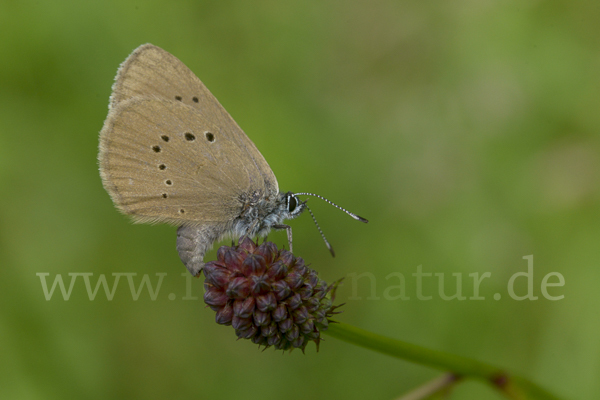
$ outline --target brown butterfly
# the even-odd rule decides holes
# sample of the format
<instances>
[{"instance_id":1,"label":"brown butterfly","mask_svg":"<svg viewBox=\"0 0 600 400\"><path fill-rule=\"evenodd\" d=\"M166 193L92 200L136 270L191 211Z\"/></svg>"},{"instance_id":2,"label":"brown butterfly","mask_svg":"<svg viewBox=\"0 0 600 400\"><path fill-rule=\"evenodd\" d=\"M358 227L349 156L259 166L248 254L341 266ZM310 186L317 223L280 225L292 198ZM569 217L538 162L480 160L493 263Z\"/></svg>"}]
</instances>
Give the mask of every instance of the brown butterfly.
<instances>
[{"instance_id":1,"label":"brown butterfly","mask_svg":"<svg viewBox=\"0 0 600 400\"><path fill-rule=\"evenodd\" d=\"M177 226L177 249L182 261L194 276L198 276L204 266L203 257L216 241L226 237L264 236L273 228L287 230L291 250L291 228L283 224L284 220L295 218L309 207L296 196L303 195L316 196L341 209L354 218L363 222L368 221L336 205L320 196L309 193L280 192L276 177L264 158L252 142L204 85L179 59L150 43L137 48L120 66L112 90L108 114L100 134L99 156L100 174L105 188L120 211L131 216L135 222L166 222ZM323 237L333 255L333 250L323 235Z\"/></svg>"}]
</instances>

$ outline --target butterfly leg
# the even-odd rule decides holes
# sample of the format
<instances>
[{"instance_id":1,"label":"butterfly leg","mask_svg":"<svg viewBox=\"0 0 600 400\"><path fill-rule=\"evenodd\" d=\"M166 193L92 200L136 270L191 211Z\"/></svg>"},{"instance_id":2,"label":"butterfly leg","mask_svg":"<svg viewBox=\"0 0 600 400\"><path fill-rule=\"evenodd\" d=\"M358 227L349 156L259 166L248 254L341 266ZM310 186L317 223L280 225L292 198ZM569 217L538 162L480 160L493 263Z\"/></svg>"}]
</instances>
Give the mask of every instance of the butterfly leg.
<instances>
[{"instance_id":1,"label":"butterfly leg","mask_svg":"<svg viewBox=\"0 0 600 400\"><path fill-rule=\"evenodd\" d=\"M292 243L292 230L291 226L282 224L278 225L273 225L272 227L275 229L286 229L287 237L289 245L289 248L290 252L293 252Z\"/></svg>"}]
</instances>

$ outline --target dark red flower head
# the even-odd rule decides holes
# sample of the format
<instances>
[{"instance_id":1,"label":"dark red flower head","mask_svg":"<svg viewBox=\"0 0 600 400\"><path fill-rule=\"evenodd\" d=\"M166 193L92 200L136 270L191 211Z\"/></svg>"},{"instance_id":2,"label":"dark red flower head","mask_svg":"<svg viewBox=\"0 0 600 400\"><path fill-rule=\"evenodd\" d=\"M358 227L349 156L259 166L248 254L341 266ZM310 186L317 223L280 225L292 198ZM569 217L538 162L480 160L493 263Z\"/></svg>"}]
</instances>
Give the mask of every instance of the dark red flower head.
<instances>
[{"instance_id":1,"label":"dark red flower head","mask_svg":"<svg viewBox=\"0 0 600 400\"><path fill-rule=\"evenodd\" d=\"M206 263L203 270L206 278L204 301L216 314L216 323L233 326L238 338L250 339L257 344L284 350L296 348L304 349L309 341L315 341L318 350L321 332L327 329L331 317L338 306L333 306L332 299L337 284L329 285L318 277L317 272L307 267L302 258L296 257L287 250L279 250L274 243L266 242L259 246L247 237L240 245L232 247L222 246L218 251L217 260Z\"/></svg>"}]
</instances>

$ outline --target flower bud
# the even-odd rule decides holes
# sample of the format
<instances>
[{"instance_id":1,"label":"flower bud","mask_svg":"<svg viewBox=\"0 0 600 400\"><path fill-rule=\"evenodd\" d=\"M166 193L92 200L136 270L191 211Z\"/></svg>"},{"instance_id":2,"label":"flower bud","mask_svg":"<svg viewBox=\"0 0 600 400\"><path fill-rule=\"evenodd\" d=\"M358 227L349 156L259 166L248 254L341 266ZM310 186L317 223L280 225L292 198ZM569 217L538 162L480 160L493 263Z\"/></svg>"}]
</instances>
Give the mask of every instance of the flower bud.
<instances>
[{"instance_id":1,"label":"flower bud","mask_svg":"<svg viewBox=\"0 0 600 400\"><path fill-rule=\"evenodd\" d=\"M306 266L303 258L297 258L288 250L279 250L272 242L265 242L259 246L247 237L237 246L232 247L222 246L217 253L217 260L206 263L203 270L206 278L204 300L207 305L216 312L216 322L223 325L232 325L238 338L249 339L260 346L273 347L283 350L298 348L304 350L309 341L314 341L319 346L321 332L327 329L329 321L336 308L328 295L333 296L336 285L330 285L319 279L317 272Z\"/></svg>"}]
</instances>

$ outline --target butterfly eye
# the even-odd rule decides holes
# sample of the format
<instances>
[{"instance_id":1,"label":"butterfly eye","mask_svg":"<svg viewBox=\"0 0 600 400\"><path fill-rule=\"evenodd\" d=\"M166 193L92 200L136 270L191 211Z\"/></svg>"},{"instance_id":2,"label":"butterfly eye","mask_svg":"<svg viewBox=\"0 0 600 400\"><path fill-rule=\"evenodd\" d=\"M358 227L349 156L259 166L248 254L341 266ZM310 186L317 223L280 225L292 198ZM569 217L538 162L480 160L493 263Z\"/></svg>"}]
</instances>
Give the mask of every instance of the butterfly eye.
<instances>
[{"instance_id":1,"label":"butterfly eye","mask_svg":"<svg viewBox=\"0 0 600 400\"><path fill-rule=\"evenodd\" d=\"M295 196L288 196L287 198L287 202L288 212L292 213L296 208L297 206L297 200Z\"/></svg>"}]
</instances>

